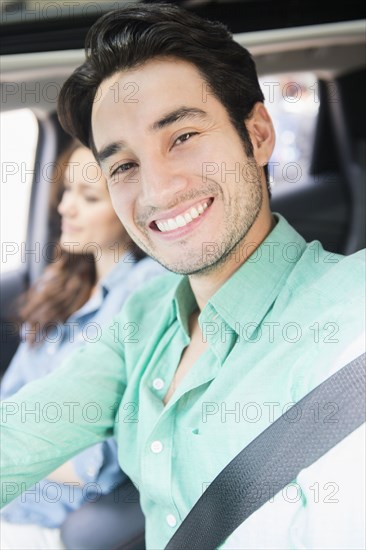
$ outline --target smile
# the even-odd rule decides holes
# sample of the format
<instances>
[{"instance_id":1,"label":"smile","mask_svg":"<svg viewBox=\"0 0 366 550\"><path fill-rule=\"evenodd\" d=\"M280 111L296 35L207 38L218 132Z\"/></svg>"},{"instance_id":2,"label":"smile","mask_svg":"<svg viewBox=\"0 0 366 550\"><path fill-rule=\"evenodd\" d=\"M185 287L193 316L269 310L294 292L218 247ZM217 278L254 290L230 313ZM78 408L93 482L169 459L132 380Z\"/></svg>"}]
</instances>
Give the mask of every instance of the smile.
<instances>
[{"instance_id":1,"label":"smile","mask_svg":"<svg viewBox=\"0 0 366 550\"><path fill-rule=\"evenodd\" d=\"M170 218L165 220L155 220L155 224L161 232L167 232L176 230L178 228L184 227L192 222L201 215L203 214L206 209L210 206L213 201L211 199L198 203L181 214L180 214L174 218Z\"/></svg>"}]
</instances>

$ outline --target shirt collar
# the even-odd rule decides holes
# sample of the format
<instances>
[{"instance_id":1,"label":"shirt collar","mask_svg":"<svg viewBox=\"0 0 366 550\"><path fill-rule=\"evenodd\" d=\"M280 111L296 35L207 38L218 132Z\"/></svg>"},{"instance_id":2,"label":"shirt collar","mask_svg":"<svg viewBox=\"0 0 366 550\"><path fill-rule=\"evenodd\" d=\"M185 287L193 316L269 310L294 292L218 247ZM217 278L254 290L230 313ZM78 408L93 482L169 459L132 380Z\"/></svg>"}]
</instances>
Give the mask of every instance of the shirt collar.
<instances>
[{"instance_id":1,"label":"shirt collar","mask_svg":"<svg viewBox=\"0 0 366 550\"><path fill-rule=\"evenodd\" d=\"M112 269L100 282L100 286L103 290L104 297L116 284L116 283L120 283L126 278L130 271L136 264L137 260L130 252L123 255Z\"/></svg>"},{"instance_id":2,"label":"shirt collar","mask_svg":"<svg viewBox=\"0 0 366 550\"><path fill-rule=\"evenodd\" d=\"M237 334L243 324L247 325L246 334L250 337L277 297L284 284L305 250L306 242L286 220L280 214L275 214L276 226L253 254L214 295L209 301L202 313L207 309L216 311Z\"/></svg>"},{"instance_id":3,"label":"shirt collar","mask_svg":"<svg viewBox=\"0 0 366 550\"><path fill-rule=\"evenodd\" d=\"M249 338L275 300L288 277L305 250L306 242L281 215L276 213L274 216L277 222L275 227L252 255L212 297L200 314L200 322L215 320L219 314L237 335L244 324L249 324L246 333ZM173 317L177 318L186 334L189 335L188 323L190 314L198 307L187 276L181 278L173 290Z\"/></svg>"},{"instance_id":4,"label":"shirt collar","mask_svg":"<svg viewBox=\"0 0 366 550\"><path fill-rule=\"evenodd\" d=\"M130 271L136 263L135 257L128 252L121 257L116 265L112 269L100 282L95 293L93 295L78 311L73 313L70 317L70 320L76 318L86 315L98 310L102 305L104 300L112 288L119 284L123 283Z\"/></svg>"}]
</instances>

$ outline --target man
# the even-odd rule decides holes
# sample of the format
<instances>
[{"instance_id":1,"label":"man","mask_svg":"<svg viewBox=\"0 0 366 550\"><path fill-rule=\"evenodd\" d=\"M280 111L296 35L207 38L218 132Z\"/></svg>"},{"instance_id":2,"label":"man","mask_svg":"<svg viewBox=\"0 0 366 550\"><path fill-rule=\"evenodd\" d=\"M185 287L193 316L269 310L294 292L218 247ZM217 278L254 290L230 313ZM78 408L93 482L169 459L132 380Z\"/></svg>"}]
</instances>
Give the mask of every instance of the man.
<instances>
[{"instance_id":1,"label":"man","mask_svg":"<svg viewBox=\"0 0 366 550\"><path fill-rule=\"evenodd\" d=\"M116 11L98 20L87 40L87 60L66 82L60 97L60 118L65 128L92 148L107 179L113 204L124 226L141 248L175 273L152 284L132 298L101 341L83 350L52 376L19 394L14 403L4 404L4 438L11 442L3 460L7 494L19 492L24 479L30 485L76 453L115 432L118 439L120 465L139 487L147 524L147 548L163 548L205 489L229 461L287 409L362 351L363 288L364 266L360 253L347 259L337 255L331 264L319 243L308 245L283 218L270 212L265 168L274 147L274 129L265 107L252 60L221 25L205 22L170 5L140 5ZM286 490L278 493L236 530L223 546L227 548L363 548L362 435L360 428L301 474ZM45 409L51 401L60 405L57 423L31 417L22 425L21 407ZM336 419L337 403L329 403L329 418ZM30 451L25 457L21 445Z\"/></svg>"}]
</instances>

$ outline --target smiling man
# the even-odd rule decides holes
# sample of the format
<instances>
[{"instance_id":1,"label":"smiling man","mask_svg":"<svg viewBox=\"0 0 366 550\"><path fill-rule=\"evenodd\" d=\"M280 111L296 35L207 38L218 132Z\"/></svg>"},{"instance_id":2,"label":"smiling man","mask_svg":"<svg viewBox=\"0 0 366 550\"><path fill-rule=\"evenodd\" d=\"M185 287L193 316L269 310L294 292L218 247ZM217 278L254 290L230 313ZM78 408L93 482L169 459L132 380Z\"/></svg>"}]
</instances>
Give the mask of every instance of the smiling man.
<instances>
[{"instance_id":1,"label":"smiling man","mask_svg":"<svg viewBox=\"0 0 366 550\"><path fill-rule=\"evenodd\" d=\"M183 60L162 57L147 61L143 66L126 71L120 71L103 81L97 92L98 99L93 106L92 123L95 150L108 180L115 208L121 219L127 220L130 234L147 252L174 272L193 275L192 282L204 277L206 289L213 272L222 272L221 283L238 268L235 251L246 240L261 243L273 226L264 174L260 167L268 163L274 144L274 133L270 119L262 102L255 105L246 126L253 146L253 155L247 156L243 141L234 127L224 106L213 94L203 103L204 78L195 66ZM134 103L115 101L116 89L120 93L127 89L131 80L136 87ZM203 257L202 242L211 242L223 244L209 257ZM211 166L220 168L212 175L208 173Z\"/></svg>"},{"instance_id":2,"label":"smiling man","mask_svg":"<svg viewBox=\"0 0 366 550\"><path fill-rule=\"evenodd\" d=\"M319 242L309 244L280 216L271 213L265 172L275 140L272 123L265 109L252 58L220 24L206 22L173 6L137 4L104 16L91 30L87 40L87 59L64 84L58 108L63 126L92 149L106 177L115 210L132 238L148 253L174 273L154 282L130 299L114 324L106 329L102 340L77 353L64 368L21 393L12 404L4 403L4 435L10 446L4 457L5 502L22 489L23 477L30 485L83 448L116 433L121 466L139 487L147 524L147 548L163 549L207 486L236 455L294 403L363 351L364 261L360 254L346 258L334 255L331 264ZM365 443L360 427L308 468L304 468L288 490L279 492L238 528L222 546L226 548L363 548L364 496L361 492ZM32 417L22 425L21 404L46 406L49 400L62 404L62 416L56 424L42 420L42 431ZM99 411L98 420L90 423L83 412L91 402ZM329 413L337 420L337 402ZM25 457L22 444L31 450Z\"/></svg>"}]
</instances>

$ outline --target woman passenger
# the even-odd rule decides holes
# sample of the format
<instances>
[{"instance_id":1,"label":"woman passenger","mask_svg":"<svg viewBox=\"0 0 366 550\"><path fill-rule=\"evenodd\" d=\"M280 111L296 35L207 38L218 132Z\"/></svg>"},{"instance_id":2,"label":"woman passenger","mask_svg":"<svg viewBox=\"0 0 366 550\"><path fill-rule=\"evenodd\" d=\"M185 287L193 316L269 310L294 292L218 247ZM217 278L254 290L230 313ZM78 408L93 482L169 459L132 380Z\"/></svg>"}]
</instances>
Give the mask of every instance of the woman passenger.
<instances>
[{"instance_id":1,"label":"woman passenger","mask_svg":"<svg viewBox=\"0 0 366 550\"><path fill-rule=\"evenodd\" d=\"M164 272L163 268L149 258L140 259L142 254L135 246L114 212L109 196L106 182L91 152L80 144L74 144L58 161L55 180L56 187L62 179L63 193L57 210L61 216L61 236L55 252L55 261L49 264L40 278L26 294L19 312L23 328L23 339L2 381L1 398L8 398L25 384L45 375L57 368L76 347L100 339L101 330L121 308L128 295L149 279ZM59 529L68 514L86 502L94 500L102 493L108 493L126 478L118 466L116 441L112 438L86 450L59 468L42 481L7 506L1 516L1 549L63 549Z\"/></svg>"}]
</instances>

